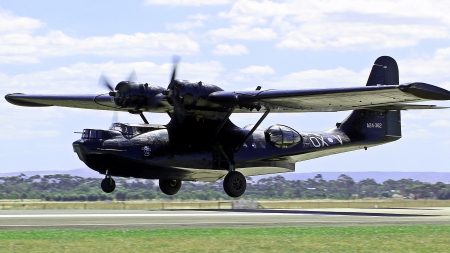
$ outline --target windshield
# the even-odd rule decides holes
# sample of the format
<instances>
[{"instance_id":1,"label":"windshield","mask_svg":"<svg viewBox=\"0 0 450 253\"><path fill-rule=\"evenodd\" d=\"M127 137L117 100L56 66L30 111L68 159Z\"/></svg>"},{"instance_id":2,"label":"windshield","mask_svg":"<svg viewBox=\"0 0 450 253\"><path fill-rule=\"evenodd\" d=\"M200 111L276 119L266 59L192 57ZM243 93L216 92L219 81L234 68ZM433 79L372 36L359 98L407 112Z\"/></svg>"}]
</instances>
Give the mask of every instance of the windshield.
<instances>
[{"instance_id":1,"label":"windshield","mask_svg":"<svg viewBox=\"0 0 450 253\"><path fill-rule=\"evenodd\" d=\"M105 138L104 134L102 130L88 129L84 129L82 135L82 139L103 139Z\"/></svg>"},{"instance_id":2,"label":"windshield","mask_svg":"<svg viewBox=\"0 0 450 253\"><path fill-rule=\"evenodd\" d=\"M110 130L118 131L125 135L130 136L131 136L143 133L142 132L140 128L119 123L113 123L110 128Z\"/></svg>"}]
</instances>

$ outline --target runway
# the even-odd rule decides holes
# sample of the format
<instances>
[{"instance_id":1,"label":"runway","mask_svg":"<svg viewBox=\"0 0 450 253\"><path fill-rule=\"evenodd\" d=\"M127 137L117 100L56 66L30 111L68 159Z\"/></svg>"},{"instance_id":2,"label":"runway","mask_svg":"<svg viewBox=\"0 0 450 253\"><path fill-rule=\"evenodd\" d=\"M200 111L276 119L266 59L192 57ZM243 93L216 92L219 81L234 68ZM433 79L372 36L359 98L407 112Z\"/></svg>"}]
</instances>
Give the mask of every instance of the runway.
<instances>
[{"instance_id":1,"label":"runway","mask_svg":"<svg viewBox=\"0 0 450 253\"><path fill-rule=\"evenodd\" d=\"M351 226L374 225L419 225L450 224L450 208L410 209L352 209L346 208L338 209L269 210L185 210L162 211L140 210L4 210L0 211L0 230L35 229L155 229L240 227L311 226Z\"/></svg>"}]
</instances>

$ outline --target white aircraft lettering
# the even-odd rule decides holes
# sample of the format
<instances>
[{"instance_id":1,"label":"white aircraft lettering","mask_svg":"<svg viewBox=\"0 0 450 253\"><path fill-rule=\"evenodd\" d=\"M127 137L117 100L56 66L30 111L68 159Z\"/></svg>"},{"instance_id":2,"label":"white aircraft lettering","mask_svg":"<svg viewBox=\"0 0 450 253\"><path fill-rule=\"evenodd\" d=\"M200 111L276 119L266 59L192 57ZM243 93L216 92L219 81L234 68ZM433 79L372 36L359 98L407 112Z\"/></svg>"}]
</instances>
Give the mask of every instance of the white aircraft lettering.
<instances>
[{"instance_id":1,"label":"white aircraft lettering","mask_svg":"<svg viewBox=\"0 0 450 253\"><path fill-rule=\"evenodd\" d=\"M330 144L324 140L326 139L321 135L315 135L317 136L313 136L309 137L310 140L313 146L317 148L321 147L330 146ZM343 145L343 141L340 135L331 135L342 145ZM333 139L332 138L328 138L329 143L333 143Z\"/></svg>"},{"instance_id":2,"label":"white aircraft lettering","mask_svg":"<svg viewBox=\"0 0 450 253\"><path fill-rule=\"evenodd\" d=\"M324 137L320 135L321 136L317 136L322 143L322 147L329 146L329 145L326 141L325 143Z\"/></svg>"},{"instance_id":3,"label":"white aircraft lettering","mask_svg":"<svg viewBox=\"0 0 450 253\"><path fill-rule=\"evenodd\" d=\"M311 137L309 138L314 147L319 148L317 147L321 147L321 145L317 138L315 137Z\"/></svg>"},{"instance_id":4,"label":"white aircraft lettering","mask_svg":"<svg viewBox=\"0 0 450 253\"><path fill-rule=\"evenodd\" d=\"M333 135L336 139L337 140L339 141L342 146L343 143L342 138L338 135Z\"/></svg>"}]
</instances>

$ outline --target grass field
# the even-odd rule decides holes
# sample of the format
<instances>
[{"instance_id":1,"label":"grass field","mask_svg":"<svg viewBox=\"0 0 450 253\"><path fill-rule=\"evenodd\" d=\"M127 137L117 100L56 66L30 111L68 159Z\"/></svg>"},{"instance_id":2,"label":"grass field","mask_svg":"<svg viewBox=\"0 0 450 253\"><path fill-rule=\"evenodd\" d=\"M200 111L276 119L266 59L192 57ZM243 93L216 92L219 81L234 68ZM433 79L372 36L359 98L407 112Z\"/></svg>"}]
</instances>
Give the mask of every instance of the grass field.
<instances>
[{"instance_id":1,"label":"grass field","mask_svg":"<svg viewBox=\"0 0 450 253\"><path fill-rule=\"evenodd\" d=\"M450 224L440 226L371 226L349 227L291 227L269 228L235 228L201 229L132 230L28 230L0 231L0 252L119 252L123 253L136 252L259 252L434 252L450 252Z\"/></svg>"}]
</instances>

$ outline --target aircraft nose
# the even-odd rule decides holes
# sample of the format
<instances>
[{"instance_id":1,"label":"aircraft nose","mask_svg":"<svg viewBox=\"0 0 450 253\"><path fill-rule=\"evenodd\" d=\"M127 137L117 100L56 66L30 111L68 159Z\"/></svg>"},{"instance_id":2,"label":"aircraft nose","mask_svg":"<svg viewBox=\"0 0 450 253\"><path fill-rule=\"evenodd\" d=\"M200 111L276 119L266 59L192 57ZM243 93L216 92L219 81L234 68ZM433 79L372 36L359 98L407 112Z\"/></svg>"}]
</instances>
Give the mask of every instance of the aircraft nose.
<instances>
[{"instance_id":1,"label":"aircraft nose","mask_svg":"<svg viewBox=\"0 0 450 253\"><path fill-rule=\"evenodd\" d=\"M84 148L81 142L81 140L77 140L79 141L76 141L72 144L74 152L77 153L78 156L80 160L86 163L86 158Z\"/></svg>"}]
</instances>

